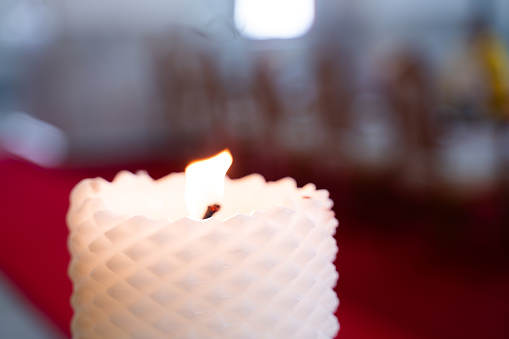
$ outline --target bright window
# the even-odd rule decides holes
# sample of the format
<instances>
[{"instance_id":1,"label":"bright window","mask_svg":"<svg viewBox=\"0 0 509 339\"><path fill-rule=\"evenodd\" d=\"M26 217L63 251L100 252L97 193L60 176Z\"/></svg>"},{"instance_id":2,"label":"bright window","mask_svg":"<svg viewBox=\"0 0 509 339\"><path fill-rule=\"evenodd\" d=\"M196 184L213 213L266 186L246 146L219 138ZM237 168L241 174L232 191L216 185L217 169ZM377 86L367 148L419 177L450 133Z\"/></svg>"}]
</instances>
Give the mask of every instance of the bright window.
<instances>
[{"instance_id":1,"label":"bright window","mask_svg":"<svg viewBox=\"0 0 509 339\"><path fill-rule=\"evenodd\" d=\"M235 0L235 13L234 18L237 29L241 32L243 36L254 39L287 39L300 37L306 33L311 27L313 23L315 15L315 9L314 0Z\"/></svg>"}]
</instances>

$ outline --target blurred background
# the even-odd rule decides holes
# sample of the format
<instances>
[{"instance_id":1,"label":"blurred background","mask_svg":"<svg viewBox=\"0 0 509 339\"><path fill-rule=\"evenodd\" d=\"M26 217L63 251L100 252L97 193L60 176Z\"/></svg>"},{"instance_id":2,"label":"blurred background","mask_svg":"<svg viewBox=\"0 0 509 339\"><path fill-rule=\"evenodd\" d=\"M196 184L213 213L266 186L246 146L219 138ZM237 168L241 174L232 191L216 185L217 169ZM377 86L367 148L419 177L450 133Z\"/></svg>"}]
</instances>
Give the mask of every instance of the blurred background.
<instances>
[{"instance_id":1,"label":"blurred background","mask_svg":"<svg viewBox=\"0 0 509 339\"><path fill-rule=\"evenodd\" d=\"M6 275L0 278L0 318L18 308L26 322L0 321L0 338L68 338L70 283L66 276L67 261L65 217L70 189L81 179L100 175L110 180L119 169L146 169L155 178L184 169L187 163L229 147L235 160L229 174L234 179L256 171L272 181L290 175L301 185L311 181L330 191L340 225L337 236L340 248L337 264L341 276L337 290L342 303L337 314L343 326L338 338L508 338L509 330L509 168L509 2L504 0L271 0L90 0L77 2L53 0L0 0L0 218L0 270ZM16 332L35 328L33 335Z\"/></svg>"}]
</instances>

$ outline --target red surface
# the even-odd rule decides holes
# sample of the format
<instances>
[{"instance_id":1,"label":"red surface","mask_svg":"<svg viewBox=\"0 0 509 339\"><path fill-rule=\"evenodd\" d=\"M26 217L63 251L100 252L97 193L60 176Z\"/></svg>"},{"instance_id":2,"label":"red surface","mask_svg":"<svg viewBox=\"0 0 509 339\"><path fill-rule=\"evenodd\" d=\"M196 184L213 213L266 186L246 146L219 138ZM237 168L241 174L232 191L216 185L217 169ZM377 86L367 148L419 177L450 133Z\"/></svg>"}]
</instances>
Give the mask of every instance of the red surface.
<instances>
[{"instance_id":1,"label":"red surface","mask_svg":"<svg viewBox=\"0 0 509 339\"><path fill-rule=\"evenodd\" d=\"M437 255L437 251L416 232L397 232L363 231L339 211L340 228L338 236L340 250L337 265L341 276L338 288L341 304L337 314L341 323L340 339L367 339L486 338L509 338L509 275L504 264L485 265L471 264L470 260L458 260L458 256ZM100 176L110 180L119 168L81 170L73 169L47 170L16 160L2 160L0 164L0 216L2 223L0 230L0 268L65 334L69 335L69 324L72 312L69 303L71 284L67 276L68 255L66 245L67 229L65 223L69 192L82 178ZM166 166L144 165L155 178L172 171L181 171L183 166ZM336 199L341 202L347 192L342 192ZM133 170L140 168L133 165L126 169Z\"/></svg>"}]
</instances>

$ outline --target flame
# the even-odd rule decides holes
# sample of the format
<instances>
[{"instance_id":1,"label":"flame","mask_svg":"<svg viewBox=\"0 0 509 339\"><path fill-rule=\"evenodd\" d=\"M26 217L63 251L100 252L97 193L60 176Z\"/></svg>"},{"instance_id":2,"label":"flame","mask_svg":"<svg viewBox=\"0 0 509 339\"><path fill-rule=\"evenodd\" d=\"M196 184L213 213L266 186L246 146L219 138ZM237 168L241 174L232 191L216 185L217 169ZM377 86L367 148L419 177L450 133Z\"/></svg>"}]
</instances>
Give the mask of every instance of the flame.
<instances>
[{"instance_id":1,"label":"flame","mask_svg":"<svg viewBox=\"0 0 509 339\"><path fill-rule=\"evenodd\" d=\"M210 158L204 160L193 162L187 166L185 171L186 175L185 200L188 211L191 217L198 218L202 218L206 211L208 206L215 204L221 204L224 196L224 179L227 172L232 163L232 157L228 149Z\"/></svg>"}]
</instances>

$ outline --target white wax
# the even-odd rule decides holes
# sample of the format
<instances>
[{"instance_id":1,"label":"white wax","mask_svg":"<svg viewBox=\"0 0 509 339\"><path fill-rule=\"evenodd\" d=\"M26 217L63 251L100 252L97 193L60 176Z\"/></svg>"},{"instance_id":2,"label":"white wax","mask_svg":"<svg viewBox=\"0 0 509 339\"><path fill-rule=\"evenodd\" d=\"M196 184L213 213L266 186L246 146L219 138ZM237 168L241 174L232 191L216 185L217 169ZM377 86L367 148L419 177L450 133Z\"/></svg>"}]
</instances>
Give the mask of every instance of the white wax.
<instances>
[{"instance_id":1,"label":"white wax","mask_svg":"<svg viewBox=\"0 0 509 339\"><path fill-rule=\"evenodd\" d=\"M72 326L73 338L306 338L333 338L340 327L334 314L339 302L333 289L338 277L333 261L338 251L334 236L337 224L327 190L317 190L311 183L299 189L292 178L267 183L261 175L253 175L237 180L226 178L223 208L209 220L190 219L184 201L185 177L183 173L171 174L154 182L146 173L120 172L111 184L100 178L84 180L73 189L67 220L70 232L68 244L71 257L69 273L75 289L71 301L74 311Z\"/></svg>"}]
</instances>

